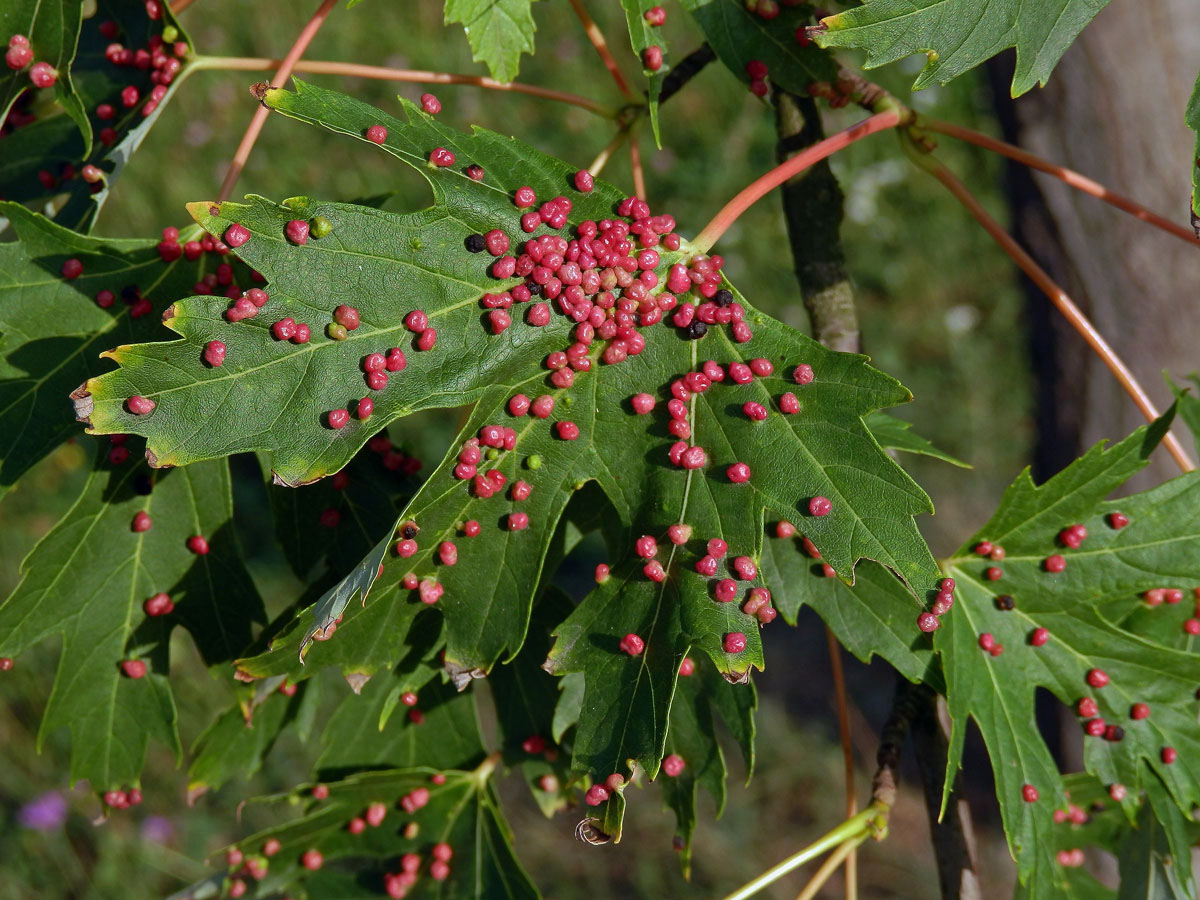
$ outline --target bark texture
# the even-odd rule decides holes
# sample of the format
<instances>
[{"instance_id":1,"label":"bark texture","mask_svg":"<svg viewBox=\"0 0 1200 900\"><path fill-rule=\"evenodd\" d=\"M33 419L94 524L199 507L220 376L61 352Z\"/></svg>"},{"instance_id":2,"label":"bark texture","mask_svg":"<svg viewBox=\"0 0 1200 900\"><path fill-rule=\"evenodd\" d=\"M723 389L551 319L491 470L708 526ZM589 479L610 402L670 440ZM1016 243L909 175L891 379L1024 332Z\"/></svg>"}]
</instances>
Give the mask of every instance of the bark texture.
<instances>
[{"instance_id":1,"label":"bark texture","mask_svg":"<svg viewBox=\"0 0 1200 900\"><path fill-rule=\"evenodd\" d=\"M1062 59L1047 87L1010 102L1004 61L990 68L1006 137L1032 151L1083 172L1182 224L1189 222L1189 181L1194 137L1183 123L1183 111L1200 67L1200 5L1193 0L1150 0L1140 3L1112 3L1101 12ZM1162 409L1172 400L1161 371L1178 376L1200 369L1200 251L1039 173L1012 172L1016 235L1088 313ZM1129 399L1076 335L1063 325L1041 297L1031 295L1033 346L1040 384L1038 475L1050 475L1096 440L1120 438L1144 421ZM1160 450L1136 486L1143 487L1179 473L1167 454ZM1179 434L1190 451L1192 442Z\"/></svg>"}]
</instances>

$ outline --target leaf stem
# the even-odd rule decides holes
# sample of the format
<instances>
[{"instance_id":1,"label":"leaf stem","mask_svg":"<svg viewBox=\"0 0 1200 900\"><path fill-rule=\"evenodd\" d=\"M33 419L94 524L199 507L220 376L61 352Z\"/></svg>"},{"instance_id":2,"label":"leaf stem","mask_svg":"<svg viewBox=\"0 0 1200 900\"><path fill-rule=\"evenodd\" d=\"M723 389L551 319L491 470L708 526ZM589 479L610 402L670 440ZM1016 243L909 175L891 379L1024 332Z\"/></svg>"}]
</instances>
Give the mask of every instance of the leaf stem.
<instances>
[{"instance_id":1,"label":"leaf stem","mask_svg":"<svg viewBox=\"0 0 1200 900\"><path fill-rule=\"evenodd\" d=\"M1042 292L1106 365L1148 421L1154 421L1160 414L1133 374L1095 327L1068 295L1004 229L985 209L964 184L942 163L916 144L909 135L901 133L901 141L906 151L916 164L940 181ZM1163 444L1184 473L1194 471L1195 465L1172 432L1168 432L1163 439Z\"/></svg>"},{"instance_id":2,"label":"leaf stem","mask_svg":"<svg viewBox=\"0 0 1200 900\"><path fill-rule=\"evenodd\" d=\"M855 788L855 766L850 728L846 688L839 642L831 629L827 625L825 629L835 692L840 741L843 755L847 817L852 817L857 811ZM857 895L857 873L856 856L851 846L844 855L846 860L846 879L845 883L847 900L851 900ZM825 880L824 878L813 887L813 894Z\"/></svg>"},{"instance_id":3,"label":"leaf stem","mask_svg":"<svg viewBox=\"0 0 1200 900\"><path fill-rule=\"evenodd\" d=\"M228 198L247 161L269 113L269 108L259 105L237 149L217 196L218 204ZM295 64L300 58L336 4L338 0L322 0L321 4L314 15L302 30L280 64L273 81L278 84L284 83L290 75Z\"/></svg>"},{"instance_id":4,"label":"leaf stem","mask_svg":"<svg viewBox=\"0 0 1200 900\"><path fill-rule=\"evenodd\" d=\"M629 140L629 151L635 197L644 201L647 197L642 159L640 149L638 129L636 125L630 129Z\"/></svg>"},{"instance_id":5,"label":"leaf stem","mask_svg":"<svg viewBox=\"0 0 1200 900\"><path fill-rule=\"evenodd\" d=\"M747 208L762 197L801 171L853 143L877 132L897 127L909 121L909 116L901 109L886 109L815 144L758 178L732 198L692 241L698 252L706 253Z\"/></svg>"},{"instance_id":6,"label":"leaf stem","mask_svg":"<svg viewBox=\"0 0 1200 900\"><path fill-rule=\"evenodd\" d=\"M497 750L484 759L471 773L474 779L481 789L491 777L502 758L502 752Z\"/></svg>"},{"instance_id":7,"label":"leaf stem","mask_svg":"<svg viewBox=\"0 0 1200 900\"><path fill-rule=\"evenodd\" d=\"M1036 170L1052 175L1071 187L1107 203L1147 223L1163 230L1195 246L1200 246L1200 239L1191 230L1147 209L1133 200L1111 190L1102 184L1077 172L1015 146L969 128L952 123L934 119L918 118L918 128L947 135L997 153Z\"/></svg>"},{"instance_id":8,"label":"leaf stem","mask_svg":"<svg viewBox=\"0 0 1200 900\"><path fill-rule=\"evenodd\" d=\"M175 0L175 2L170 5L171 13L176 16L180 13L194 2L194 0Z\"/></svg>"},{"instance_id":9,"label":"leaf stem","mask_svg":"<svg viewBox=\"0 0 1200 900\"><path fill-rule=\"evenodd\" d=\"M292 70L301 73L339 75L422 84L466 84L494 90L520 93L574 105L606 118L616 118L619 111L586 97L529 84L500 82L488 77L420 70L413 70L333 61L297 60ZM258 57L199 56L191 63L192 67L198 69L258 71L276 69L283 61Z\"/></svg>"},{"instance_id":10,"label":"leaf stem","mask_svg":"<svg viewBox=\"0 0 1200 900\"><path fill-rule=\"evenodd\" d=\"M857 847L866 840L867 834L862 834L834 850L797 896L795 900L811 900L842 862L846 860L848 865L853 858ZM851 890L849 878L847 878L847 892Z\"/></svg>"},{"instance_id":11,"label":"leaf stem","mask_svg":"<svg viewBox=\"0 0 1200 900\"><path fill-rule=\"evenodd\" d=\"M611 52L603 34L584 6L581 0L570 0L573 9L582 24L589 39L623 95L630 101L640 102L640 100L630 87Z\"/></svg>"},{"instance_id":12,"label":"leaf stem","mask_svg":"<svg viewBox=\"0 0 1200 900\"><path fill-rule=\"evenodd\" d=\"M611 139L588 167L588 172L594 176L598 176L612 155L619 149L621 145L629 136L629 128L621 128Z\"/></svg>"},{"instance_id":13,"label":"leaf stem","mask_svg":"<svg viewBox=\"0 0 1200 900\"><path fill-rule=\"evenodd\" d=\"M813 843L784 860L727 896L722 900L744 900L793 870L819 856L834 847L853 841L861 836L869 836L876 830L873 821L877 816L886 815L887 807L881 803L874 803L868 808L847 820Z\"/></svg>"}]
</instances>

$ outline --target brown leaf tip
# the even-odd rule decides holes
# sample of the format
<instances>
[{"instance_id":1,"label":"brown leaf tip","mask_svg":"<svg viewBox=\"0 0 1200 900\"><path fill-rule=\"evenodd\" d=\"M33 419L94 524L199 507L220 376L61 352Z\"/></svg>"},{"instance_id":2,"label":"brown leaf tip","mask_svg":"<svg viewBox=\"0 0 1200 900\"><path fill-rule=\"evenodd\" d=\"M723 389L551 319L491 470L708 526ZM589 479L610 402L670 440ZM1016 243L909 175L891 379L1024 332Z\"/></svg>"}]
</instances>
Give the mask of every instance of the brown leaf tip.
<instances>
[{"instance_id":1,"label":"brown leaf tip","mask_svg":"<svg viewBox=\"0 0 1200 900\"><path fill-rule=\"evenodd\" d=\"M444 669L450 678L456 689L461 692L467 688L472 680L485 678L487 674L485 670L479 667L473 667L469 668L456 663L446 662Z\"/></svg>"},{"instance_id":2,"label":"brown leaf tip","mask_svg":"<svg viewBox=\"0 0 1200 900\"><path fill-rule=\"evenodd\" d=\"M82 422L91 427L90 417L94 410L95 402L85 383L70 393L70 398L76 420Z\"/></svg>"}]
</instances>

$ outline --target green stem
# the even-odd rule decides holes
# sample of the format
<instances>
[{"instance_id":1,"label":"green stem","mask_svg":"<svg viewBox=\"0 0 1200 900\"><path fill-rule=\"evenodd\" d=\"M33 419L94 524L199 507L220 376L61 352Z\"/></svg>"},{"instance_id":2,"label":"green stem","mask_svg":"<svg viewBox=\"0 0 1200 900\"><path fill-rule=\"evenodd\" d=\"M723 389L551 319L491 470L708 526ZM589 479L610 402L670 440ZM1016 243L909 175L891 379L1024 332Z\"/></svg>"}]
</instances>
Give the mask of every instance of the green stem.
<instances>
[{"instance_id":1,"label":"green stem","mask_svg":"<svg viewBox=\"0 0 1200 900\"><path fill-rule=\"evenodd\" d=\"M876 802L835 828L812 844L784 860L727 896L722 900L744 900L788 873L835 847L872 834L876 828L874 821L879 815L886 815L887 807Z\"/></svg>"},{"instance_id":2,"label":"green stem","mask_svg":"<svg viewBox=\"0 0 1200 900\"><path fill-rule=\"evenodd\" d=\"M480 788L487 782L495 770L502 757L501 751L495 751L482 761L471 773Z\"/></svg>"},{"instance_id":3,"label":"green stem","mask_svg":"<svg viewBox=\"0 0 1200 900\"><path fill-rule=\"evenodd\" d=\"M839 866L852 854L857 847L867 839L868 834L861 834L834 850L797 897L796 900L811 900Z\"/></svg>"}]
</instances>

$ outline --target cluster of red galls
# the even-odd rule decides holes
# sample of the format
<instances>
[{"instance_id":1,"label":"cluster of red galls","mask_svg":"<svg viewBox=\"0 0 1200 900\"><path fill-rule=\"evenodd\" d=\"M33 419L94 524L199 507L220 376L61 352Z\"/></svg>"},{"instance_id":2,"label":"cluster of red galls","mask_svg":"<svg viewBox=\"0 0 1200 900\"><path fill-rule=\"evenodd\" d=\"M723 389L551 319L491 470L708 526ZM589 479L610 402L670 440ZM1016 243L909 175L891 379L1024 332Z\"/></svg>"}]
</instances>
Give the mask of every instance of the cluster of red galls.
<instances>
[{"instance_id":1,"label":"cluster of red galls","mask_svg":"<svg viewBox=\"0 0 1200 900\"><path fill-rule=\"evenodd\" d=\"M940 627L939 617L947 613L954 603L954 592L956 585L954 578L943 578L939 584L938 593L930 610L921 613L918 617L918 627L922 632L931 633ZM1001 646L995 655L1003 651Z\"/></svg>"},{"instance_id":2,"label":"cluster of red galls","mask_svg":"<svg viewBox=\"0 0 1200 900\"><path fill-rule=\"evenodd\" d=\"M1067 809L1058 809L1054 811L1053 820L1055 824L1081 826L1085 825L1089 818L1087 812L1074 803L1068 803ZM1082 866L1085 860L1084 850L1078 848L1059 850L1056 855L1056 860L1060 866L1075 868ZM1116 803L1124 802L1128 791L1122 783L1114 783L1108 786L1109 797ZM1037 799L1036 791L1026 784L1026 801L1031 802ZM1033 789L1032 799L1027 793Z\"/></svg>"},{"instance_id":3,"label":"cluster of red galls","mask_svg":"<svg viewBox=\"0 0 1200 900\"><path fill-rule=\"evenodd\" d=\"M170 595L164 592L157 592L143 602L143 611L148 617L157 618L171 614L175 608L175 604ZM148 670L145 661L140 659L128 659L120 661L120 667L125 676L135 680L143 678ZM206 555L211 551L207 540L203 535L193 535L185 542L190 553L200 556ZM138 534L147 531L152 527L152 518L143 511L138 511L131 524L131 530Z\"/></svg>"},{"instance_id":4,"label":"cluster of red galls","mask_svg":"<svg viewBox=\"0 0 1200 900\"><path fill-rule=\"evenodd\" d=\"M150 116L166 96L168 88L181 69L183 60L188 54L188 44L183 41L167 42L175 28L164 29L164 34L150 36L145 47L133 49L113 40L119 36L119 25L114 20L99 22L98 28L102 36L111 41L104 51L105 59L114 66L149 71L152 88L146 97L135 83L127 85L120 91L119 102L125 110L140 106L142 117ZM29 67L29 80L35 88L50 88L56 83L59 73L48 61L34 61L33 49L26 35L16 34L9 38L5 59L10 70L19 71ZM117 119L116 97L113 101L97 104L94 112L101 125L96 135L99 146L112 146L118 139L117 130L107 123ZM45 170L39 171L38 178L46 190L52 190L62 182L75 178L76 167L68 162L57 175ZM94 193L102 189L105 173L94 164L85 164L80 173ZM36 120L34 115L14 107L3 127L20 127ZM160 0L147 0L145 7L148 18L155 21L163 19L163 7Z\"/></svg>"},{"instance_id":5,"label":"cluster of red galls","mask_svg":"<svg viewBox=\"0 0 1200 900\"><path fill-rule=\"evenodd\" d=\"M21 71L33 64L28 73L31 83L37 88L47 88L53 86L57 79L58 73L50 63L42 61L34 63L34 54L31 46L28 37L22 34L14 34L9 39L5 57L8 67L15 71Z\"/></svg>"},{"instance_id":6,"label":"cluster of red galls","mask_svg":"<svg viewBox=\"0 0 1200 900\"><path fill-rule=\"evenodd\" d=\"M1123 726L1108 722L1100 716L1099 707L1094 698L1086 696L1078 701L1075 708L1076 713L1083 721L1083 730L1087 736L1102 738L1111 742L1121 742L1127 734ZM1100 691L1110 683L1109 675L1101 669L1092 667L1084 676L1088 686ZM1128 714L1130 721L1143 721L1151 716L1151 708L1145 702L1136 702L1131 705ZM1178 753L1172 746L1165 746L1160 749L1160 759L1164 765L1174 764Z\"/></svg>"},{"instance_id":7,"label":"cluster of red galls","mask_svg":"<svg viewBox=\"0 0 1200 900\"><path fill-rule=\"evenodd\" d=\"M759 572L754 561L749 556L738 556L731 560L729 566L734 578L727 577L714 582L713 595L716 602L727 603L736 601L741 593L738 581L754 581ZM653 582L663 582L667 574L662 562L657 559L658 549L657 538L645 534L635 541L635 553L646 561L642 573ZM741 610L747 615L755 617L764 626L776 618L777 612L771 604L771 593L766 587L753 587L749 591ZM706 553L695 564L696 572L712 579L719 574L721 562L728 550L727 542L720 538L712 538L706 542ZM645 650L644 639L630 632L619 641L619 649L630 656L637 657ZM746 646L746 635L740 631L724 634L722 645L726 653L735 654L743 652ZM691 539L692 527L679 522L667 528L667 538L676 546L682 546ZM597 568L597 582L602 583L608 579L608 567Z\"/></svg>"},{"instance_id":8,"label":"cluster of red galls","mask_svg":"<svg viewBox=\"0 0 1200 900\"><path fill-rule=\"evenodd\" d=\"M1084 696L1075 704L1075 711L1080 718L1085 735L1119 743L1126 737L1126 727L1107 721L1100 714L1099 705L1093 697ZM1066 549L1079 549L1088 536L1087 527L1080 522L1063 528L1057 535L1057 542ZM1143 597L1149 606L1180 603L1184 595L1182 590L1174 588L1155 588L1144 592ZM984 539L972 548L976 555L998 562L1005 558L1004 548ZM1084 679L1091 689L1100 690L1109 685L1111 677L1102 669L1093 667L1085 673ZM1056 823L1069 822L1082 825L1087 815L1073 804L1067 810L1057 810L1054 815ZM995 657L1005 649L990 633L982 633L977 640L980 648ZM1129 708L1128 717L1133 723L1150 718L1152 708L1144 702L1135 702ZM1058 574L1066 569L1066 561L1062 555L1054 554L1043 559L1042 570ZM1083 851L1076 849L1058 852L1058 862L1065 866L1080 866L1083 861ZM1027 643L1037 648L1045 645L1051 636L1047 628L1037 627L1030 632ZM1196 616L1187 620L1183 629L1190 634L1200 634L1200 588L1195 588L1197 604ZM1117 530L1129 525L1129 518L1121 512L1112 512L1105 517L1110 529ZM1159 755L1163 765L1172 765L1179 755L1174 747L1163 746ZM1000 611L1011 611L1016 605L1011 595L999 595L994 601ZM1034 803L1039 797L1036 786L1025 784L1022 791L1023 800ZM1109 787L1110 796L1117 801L1124 799L1126 791L1123 785L1115 783ZM987 579L995 582L1004 576L998 567L989 567L983 575Z\"/></svg>"},{"instance_id":9,"label":"cluster of red galls","mask_svg":"<svg viewBox=\"0 0 1200 900\"><path fill-rule=\"evenodd\" d=\"M419 854L411 852L401 856L399 872L383 874L384 888L387 895L395 900L405 897L417 882L424 861ZM369 804L362 814L352 817L345 826L349 834L360 835L369 827L380 827L388 814L388 806L379 800ZM428 876L439 882L446 880L451 873L450 862L455 854L448 843L439 842L430 847ZM414 789L402 797L397 804L405 813L412 815L429 803L431 792L427 787L422 786ZM318 849L310 847L300 855L300 865L311 872L321 869L324 864L324 856ZM278 839L272 837L263 845L262 856L272 856L279 852L281 845ZM330 793L327 785L317 784L311 789L311 796L318 801L327 799ZM418 833L417 823L410 822L399 831L405 839L415 839ZM226 857L231 867L242 864L242 851L235 848ZM446 778L445 774L437 773L429 779L434 786L444 785ZM231 885L230 895L235 896ZM253 875L260 880L262 875Z\"/></svg>"},{"instance_id":10,"label":"cluster of red galls","mask_svg":"<svg viewBox=\"0 0 1200 900\"><path fill-rule=\"evenodd\" d=\"M111 809L125 809L142 804L143 795L140 789L134 787L120 790L111 790L104 793L102 799L105 805Z\"/></svg>"}]
</instances>

